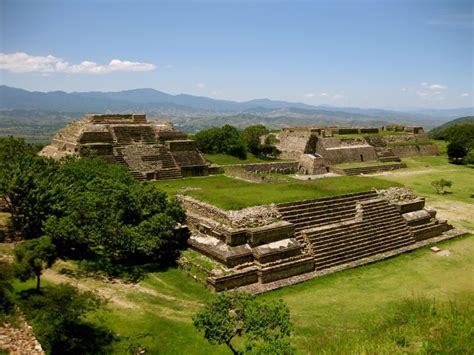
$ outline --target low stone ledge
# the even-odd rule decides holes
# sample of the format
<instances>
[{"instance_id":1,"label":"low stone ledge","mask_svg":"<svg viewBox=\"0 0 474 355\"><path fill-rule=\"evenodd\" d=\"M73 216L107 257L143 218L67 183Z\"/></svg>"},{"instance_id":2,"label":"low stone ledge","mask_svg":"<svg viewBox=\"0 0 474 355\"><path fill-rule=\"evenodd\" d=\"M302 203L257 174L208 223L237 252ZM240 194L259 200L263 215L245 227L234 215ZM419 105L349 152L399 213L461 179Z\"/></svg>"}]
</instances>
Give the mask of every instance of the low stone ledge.
<instances>
[{"instance_id":1,"label":"low stone ledge","mask_svg":"<svg viewBox=\"0 0 474 355\"><path fill-rule=\"evenodd\" d=\"M246 285L258 282L257 267L252 267L245 270L229 275L218 277L209 277L207 280L209 286L213 291L218 292L237 288Z\"/></svg>"}]
</instances>

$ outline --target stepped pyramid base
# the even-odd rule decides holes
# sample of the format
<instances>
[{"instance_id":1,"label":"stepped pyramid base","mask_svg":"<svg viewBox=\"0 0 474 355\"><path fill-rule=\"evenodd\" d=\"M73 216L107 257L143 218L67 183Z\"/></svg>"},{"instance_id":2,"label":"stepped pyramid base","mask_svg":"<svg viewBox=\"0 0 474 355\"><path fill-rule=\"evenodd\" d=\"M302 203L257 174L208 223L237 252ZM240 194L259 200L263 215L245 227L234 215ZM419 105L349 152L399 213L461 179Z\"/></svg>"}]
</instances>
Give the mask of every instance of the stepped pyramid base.
<instances>
[{"instance_id":1,"label":"stepped pyramid base","mask_svg":"<svg viewBox=\"0 0 474 355\"><path fill-rule=\"evenodd\" d=\"M418 198L401 202L389 200L374 190L322 199L300 201L276 205L281 222L275 222L273 218L265 225L258 227L231 227L232 221L228 221L228 212L195 200L191 204L188 196L185 205L188 217L188 226L192 233L189 243L192 248L223 265L227 271L226 275L209 273L207 284L214 292L237 288L257 293L266 291L302 281L328 273L376 261L424 246L428 243L455 237L460 234L444 221L436 220L434 211L424 207L424 199ZM264 213L272 213L271 206L258 206L259 209L269 209Z\"/></svg>"}]
</instances>

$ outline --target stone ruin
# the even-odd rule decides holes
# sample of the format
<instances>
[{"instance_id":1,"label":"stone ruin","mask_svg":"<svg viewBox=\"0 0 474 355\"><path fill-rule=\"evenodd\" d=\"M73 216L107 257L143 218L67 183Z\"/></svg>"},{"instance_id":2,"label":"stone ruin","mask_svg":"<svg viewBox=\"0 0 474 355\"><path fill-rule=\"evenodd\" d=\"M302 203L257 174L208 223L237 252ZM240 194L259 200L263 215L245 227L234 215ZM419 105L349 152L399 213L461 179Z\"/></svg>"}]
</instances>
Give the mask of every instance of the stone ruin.
<instances>
[{"instance_id":1,"label":"stone ruin","mask_svg":"<svg viewBox=\"0 0 474 355\"><path fill-rule=\"evenodd\" d=\"M207 275L206 283L214 292L237 288L256 293L263 292L306 280L324 274L382 259L408 251L439 240L451 238L461 234L445 221L436 219L436 211L425 207L425 200L405 188L392 188L381 192L375 190L319 199L298 201L273 205L258 206L238 211L225 211L187 196L178 196L187 212L187 225L191 232L188 243L193 249L215 261L220 267L205 271L200 265L194 265Z\"/></svg>"},{"instance_id":2,"label":"stone ruin","mask_svg":"<svg viewBox=\"0 0 474 355\"><path fill-rule=\"evenodd\" d=\"M375 168L347 171L334 171L349 175L385 170L391 170L406 167L405 163L400 163L400 157L423 155L438 155L437 146L428 142L428 137L421 127L391 125L379 128L329 127L294 127L286 128L276 133L271 133L271 139L267 140L282 152L279 158L299 161L299 172L305 174L323 174L329 172L333 165L345 163L370 162L378 161L383 163L394 162L393 164L385 164ZM395 133L392 135L373 135L384 131ZM405 132L405 135L400 135L396 132ZM337 135L344 135L342 138ZM266 140L268 136L262 138ZM401 142L406 144L397 144Z\"/></svg>"},{"instance_id":3,"label":"stone ruin","mask_svg":"<svg viewBox=\"0 0 474 355\"><path fill-rule=\"evenodd\" d=\"M140 180L146 179L150 180L173 179L185 176L197 176L208 175L212 168L197 149L194 141L187 139L186 135L176 130L172 123L163 123L147 120L144 114L89 114L59 130L53 138L52 143L44 148L39 154L58 159L70 155L84 155L91 151L111 163L117 163L126 166L132 175Z\"/></svg>"}]
</instances>

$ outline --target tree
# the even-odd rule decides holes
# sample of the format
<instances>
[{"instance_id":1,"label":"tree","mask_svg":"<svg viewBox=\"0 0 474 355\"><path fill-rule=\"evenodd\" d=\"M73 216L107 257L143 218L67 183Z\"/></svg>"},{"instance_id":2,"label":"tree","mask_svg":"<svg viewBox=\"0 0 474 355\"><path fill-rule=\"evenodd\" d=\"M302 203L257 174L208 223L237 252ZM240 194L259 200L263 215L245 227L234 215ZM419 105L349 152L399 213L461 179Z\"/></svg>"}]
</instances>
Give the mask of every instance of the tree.
<instances>
[{"instance_id":1,"label":"tree","mask_svg":"<svg viewBox=\"0 0 474 355\"><path fill-rule=\"evenodd\" d=\"M241 136L239 131L234 127L230 125L225 125L221 128L212 128L198 132L195 136L197 147L204 153L225 153L239 158L240 159L246 159L247 150L244 141Z\"/></svg>"},{"instance_id":2,"label":"tree","mask_svg":"<svg viewBox=\"0 0 474 355\"><path fill-rule=\"evenodd\" d=\"M23 139L9 137L0 139L0 198L3 198L12 214L11 218L12 228L18 235L24 239L34 238L41 234L42 226L48 215L52 213L52 208L59 199L58 187L54 182L54 177L59 168L59 164L53 160L37 156L35 149L32 145L25 143Z\"/></svg>"},{"instance_id":3,"label":"tree","mask_svg":"<svg viewBox=\"0 0 474 355\"><path fill-rule=\"evenodd\" d=\"M448 142L447 151L449 158L453 160L457 163L461 162L474 148L474 124L463 124L461 125L455 125L448 128L444 133L445 137Z\"/></svg>"},{"instance_id":4,"label":"tree","mask_svg":"<svg viewBox=\"0 0 474 355\"><path fill-rule=\"evenodd\" d=\"M442 179L441 179L439 180L438 180L431 182L431 184L436 190L437 194L444 194L446 193L444 189L447 187L451 187L453 182Z\"/></svg>"},{"instance_id":5,"label":"tree","mask_svg":"<svg viewBox=\"0 0 474 355\"><path fill-rule=\"evenodd\" d=\"M261 140L260 142L261 137L269 133L269 131L264 125L258 124L259 125L248 126L242 131L242 135L245 142L249 151L253 154L257 156L261 154Z\"/></svg>"},{"instance_id":6,"label":"tree","mask_svg":"<svg viewBox=\"0 0 474 355\"><path fill-rule=\"evenodd\" d=\"M104 307L104 301L93 292L81 292L71 285L65 284L54 286L45 287L42 293L21 292L19 299L19 305L29 321L34 327L35 333L47 353L52 354L109 354L108 345L116 339L115 335L106 328L87 321L87 315L92 312Z\"/></svg>"},{"instance_id":7,"label":"tree","mask_svg":"<svg viewBox=\"0 0 474 355\"><path fill-rule=\"evenodd\" d=\"M272 302L259 301L255 296L248 294L235 292L233 293L221 293L192 319L196 330L204 332L204 337L212 344L226 344L233 354L246 353L254 353L267 354L276 353L274 349L280 349L279 354L289 354L295 352L289 340L292 330L292 326L288 307L282 301ZM241 337L244 341L244 349L239 351L233 346L232 341L236 337Z\"/></svg>"},{"instance_id":8,"label":"tree","mask_svg":"<svg viewBox=\"0 0 474 355\"><path fill-rule=\"evenodd\" d=\"M36 291L40 292L40 277L44 269L51 267L53 265L57 258L56 248L49 237L40 237L42 238L33 239L25 241L16 247L14 251L17 262L17 276L23 281L25 281L36 276L37 281L36 286Z\"/></svg>"},{"instance_id":9,"label":"tree","mask_svg":"<svg viewBox=\"0 0 474 355\"><path fill-rule=\"evenodd\" d=\"M124 276L130 270L141 265L150 264L160 267L169 265L175 261L183 247L182 240L176 236L174 230L176 225L185 221L185 213L177 200L169 201L165 192L157 189L153 184L140 182L132 179L129 175L100 159L83 158L65 163L61 168L56 180L62 187L62 202L57 204L55 213L48 218L44 225L44 233L51 238L62 258L85 261L82 264L92 270L101 270L112 276ZM135 279L141 275L130 276Z\"/></svg>"},{"instance_id":10,"label":"tree","mask_svg":"<svg viewBox=\"0 0 474 355\"><path fill-rule=\"evenodd\" d=\"M9 314L13 309L14 304L12 292L13 290L12 282L14 277L12 266L9 262L0 259L0 323L1 325L4 321L3 317Z\"/></svg>"},{"instance_id":11,"label":"tree","mask_svg":"<svg viewBox=\"0 0 474 355\"><path fill-rule=\"evenodd\" d=\"M468 152L464 145L459 141L452 141L448 143L447 148L447 153L450 159L454 160L457 163L465 157L467 156Z\"/></svg>"}]
</instances>

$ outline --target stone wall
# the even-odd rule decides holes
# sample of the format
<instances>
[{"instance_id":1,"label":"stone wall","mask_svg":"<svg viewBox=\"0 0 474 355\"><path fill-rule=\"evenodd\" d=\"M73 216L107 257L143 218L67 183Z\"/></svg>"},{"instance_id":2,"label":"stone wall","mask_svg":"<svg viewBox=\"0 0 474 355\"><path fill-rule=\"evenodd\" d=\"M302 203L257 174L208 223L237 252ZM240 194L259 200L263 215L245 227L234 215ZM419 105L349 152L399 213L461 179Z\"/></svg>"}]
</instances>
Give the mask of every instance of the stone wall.
<instances>
[{"instance_id":1,"label":"stone wall","mask_svg":"<svg viewBox=\"0 0 474 355\"><path fill-rule=\"evenodd\" d=\"M298 170L298 161L292 161L290 162L270 162L266 163L244 164L234 164L228 166L236 167L240 167L246 171L262 173L282 173L287 174L296 173Z\"/></svg>"},{"instance_id":2,"label":"stone wall","mask_svg":"<svg viewBox=\"0 0 474 355\"><path fill-rule=\"evenodd\" d=\"M251 171L246 171L243 167L237 166L225 166L223 167L225 175L232 177L256 183L263 183L282 182L286 182L288 179L277 177L278 176L273 176L267 173L262 173Z\"/></svg>"},{"instance_id":3,"label":"stone wall","mask_svg":"<svg viewBox=\"0 0 474 355\"><path fill-rule=\"evenodd\" d=\"M374 147L369 145L361 145L359 146L335 147L336 148L317 149L317 153L323 156L329 164L353 163L357 162L368 161L373 161L378 159L377 155Z\"/></svg>"},{"instance_id":4,"label":"stone wall","mask_svg":"<svg viewBox=\"0 0 474 355\"><path fill-rule=\"evenodd\" d=\"M298 170L300 173L313 175L318 174L324 174L328 172L329 168L325 159L320 156L316 156L311 154L304 154L300 156Z\"/></svg>"},{"instance_id":5,"label":"stone wall","mask_svg":"<svg viewBox=\"0 0 474 355\"><path fill-rule=\"evenodd\" d=\"M408 145L398 146L396 145L391 147L392 151L398 156L404 158L402 157L423 156L434 156L439 155L438 148L436 144L424 144L420 145Z\"/></svg>"}]
</instances>

